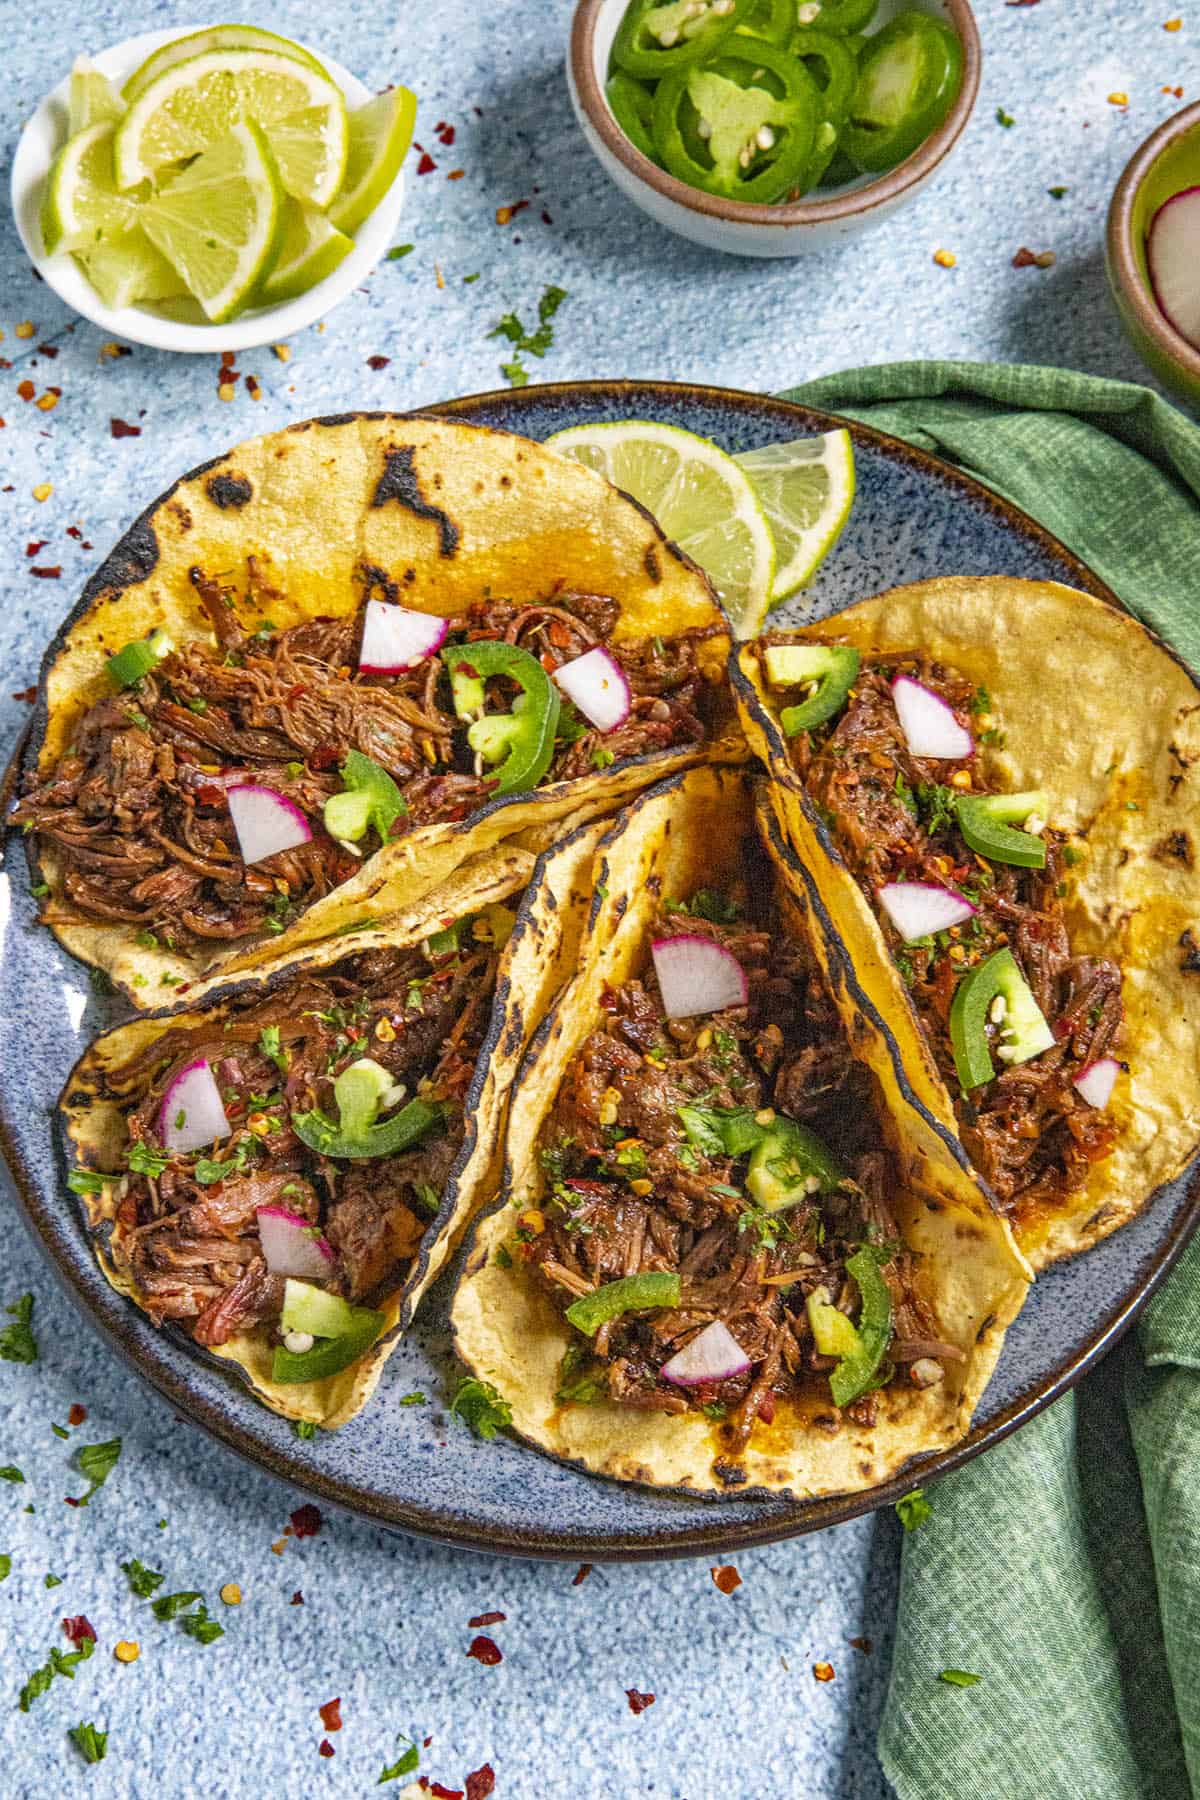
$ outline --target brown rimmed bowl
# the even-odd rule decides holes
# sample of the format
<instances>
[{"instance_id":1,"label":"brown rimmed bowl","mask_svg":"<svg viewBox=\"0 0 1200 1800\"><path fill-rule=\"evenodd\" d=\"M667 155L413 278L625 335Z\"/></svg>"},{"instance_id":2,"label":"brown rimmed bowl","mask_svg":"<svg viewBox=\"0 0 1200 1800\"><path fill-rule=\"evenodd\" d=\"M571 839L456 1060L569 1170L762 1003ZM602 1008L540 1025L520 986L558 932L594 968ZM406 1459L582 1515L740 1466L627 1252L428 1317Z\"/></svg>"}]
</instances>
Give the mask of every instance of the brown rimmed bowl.
<instances>
[{"instance_id":1,"label":"brown rimmed bowl","mask_svg":"<svg viewBox=\"0 0 1200 1800\"><path fill-rule=\"evenodd\" d=\"M1155 301L1147 263L1146 234L1158 208L1173 195L1200 182L1200 102L1192 103L1163 122L1137 149L1120 177L1108 212L1106 239L1106 268L1111 291L1126 335L1159 380L1194 410L1200 411L1200 352L1173 327Z\"/></svg>"},{"instance_id":2,"label":"brown rimmed bowl","mask_svg":"<svg viewBox=\"0 0 1200 1800\"><path fill-rule=\"evenodd\" d=\"M604 91L612 45L629 0L577 0L565 66L572 102L586 141L612 181L649 216L679 235L712 249L749 257L787 257L828 245L879 223L943 171L973 111L980 81L981 47L973 12L966 0L882 0L872 31L901 10L922 10L949 23L962 41L964 56L961 89L945 121L905 160L887 173L816 193L794 203L750 204L709 195L673 177L641 153L623 132L609 106Z\"/></svg>"}]
</instances>

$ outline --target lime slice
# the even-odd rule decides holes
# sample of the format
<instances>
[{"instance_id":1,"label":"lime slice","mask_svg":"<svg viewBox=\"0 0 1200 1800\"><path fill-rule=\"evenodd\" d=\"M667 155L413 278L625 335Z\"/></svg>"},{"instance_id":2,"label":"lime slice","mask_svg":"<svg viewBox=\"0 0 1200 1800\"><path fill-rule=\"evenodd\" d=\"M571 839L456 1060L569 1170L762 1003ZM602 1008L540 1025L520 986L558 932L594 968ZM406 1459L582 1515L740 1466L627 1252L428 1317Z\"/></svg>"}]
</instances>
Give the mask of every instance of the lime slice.
<instances>
[{"instance_id":1,"label":"lime slice","mask_svg":"<svg viewBox=\"0 0 1200 1800\"><path fill-rule=\"evenodd\" d=\"M733 623L737 639L754 636L767 610L775 566L775 552L770 530L751 483L734 461L708 440L674 427L639 420L570 428L547 438L547 445L595 469L653 513L663 531L709 574Z\"/></svg>"},{"instance_id":2,"label":"lime slice","mask_svg":"<svg viewBox=\"0 0 1200 1800\"><path fill-rule=\"evenodd\" d=\"M274 51L229 48L216 50L179 62L156 77L131 104L115 135L114 164L118 187L128 189L166 164L196 156L224 137L234 124L246 119L262 128L273 149L282 185L299 200L325 208L340 186L346 162L348 133L344 96L328 77L293 58ZM277 147L274 128L283 123Z\"/></svg>"},{"instance_id":3,"label":"lime slice","mask_svg":"<svg viewBox=\"0 0 1200 1800\"><path fill-rule=\"evenodd\" d=\"M283 230L275 263L263 284L260 298L265 303L274 303L299 296L330 274L353 248L353 240L336 229L324 214L290 199L285 202Z\"/></svg>"},{"instance_id":4,"label":"lime slice","mask_svg":"<svg viewBox=\"0 0 1200 1800\"><path fill-rule=\"evenodd\" d=\"M56 156L49 173L41 211L41 230L46 251L88 249L135 226L138 209L137 196L117 192L113 162L114 126L102 120L71 137Z\"/></svg>"},{"instance_id":5,"label":"lime slice","mask_svg":"<svg viewBox=\"0 0 1200 1800\"><path fill-rule=\"evenodd\" d=\"M848 518L855 492L855 473L852 443L848 430L838 429L826 434L774 444L739 455L734 459L745 470L762 505L775 540L777 563L770 605L774 606L807 583L837 540Z\"/></svg>"},{"instance_id":6,"label":"lime slice","mask_svg":"<svg viewBox=\"0 0 1200 1800\"><path fill-rule=\"evenodd\" d=\"M394 182L412 139L417 107L416 95L401 86L377 97L349 116L349 152L342 186L328 214L339 230L352 235Z\"/></svg>"},{"instance_id":7,"label":"lime slice","mask_svg":"<svg viewBox=\"0 0 1200 1800\"><path fill-rule=\"evenodd\" d=\"M282 192L265 137L256 125L246 122L235 124L226 137L203 153L174 180L170 188L143 204L138 218L149 239L173 265L210 320L223 323L243 308L274 257L282 211Z\"/></svg>"},{"instance_id":8,"label":"lime slice","mask_svg":"<svg viewBox=\"0 0 1200 1800\"><path fill-rule=\"evenodd\" d=\"M77 57L72 68L69 86L68 127L71 137L94 124L104 122L113 123L123 115L125 107L120 95L108 78L85 55Z\"/></svg>"},{"instance_id":9,"label":"lime slice","mask_svg":"<svg viewBox=\"0 0 1200 1800\"><path fill-rule=\"evenodd\" d=\"M76 259L93 287L108 307L118 309L141 302L157 302L182 296L187 292L181 277L140 228L136 227L126 233L111 237L87 252L77 254Z\"/></svg>"},{"instance_id":10,"label":"lime slice","mask_svg":"<svg viewBox=\"0 0 1200 1800\"><path fill-rule=\"evenodd\" d=\"M288 38L249 25L227 24L213 26L178 38L162 46L145 60L124 83L122 96L126 104L131 103L161 74L181 62L213 50L226 49L246 49L267 51L289 56L321 74L326 73L321 63L309 52Z\"/></svg>"}]
</instances>

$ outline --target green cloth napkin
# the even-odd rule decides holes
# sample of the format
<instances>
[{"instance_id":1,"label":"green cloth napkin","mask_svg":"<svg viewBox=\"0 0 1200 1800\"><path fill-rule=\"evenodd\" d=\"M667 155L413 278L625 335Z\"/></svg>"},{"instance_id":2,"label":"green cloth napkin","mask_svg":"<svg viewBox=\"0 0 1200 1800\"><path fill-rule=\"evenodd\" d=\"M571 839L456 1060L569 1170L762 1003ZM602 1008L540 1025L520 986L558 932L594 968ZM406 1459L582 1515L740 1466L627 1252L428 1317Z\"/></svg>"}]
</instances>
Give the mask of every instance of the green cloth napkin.
<instances>
[{"instance_id":1,"label":"green cloth napkin","mask_svg":"<svg viewBox=\"0 0 1200 1800\"><path fill-rule=\"evenodd\" d=\"M933 1517L906 1538L893 1672L878 1745L884 1769L903 1800L1187 1800L1200 1794L1200 1238L1196 1239L1133 1333L1086 1382L1010 1439L929 1489ZM1200 667L1200 430L1147 388L1050 368L941 362L871 367L810 382L785 396L858 418L956 461L1039 519L1109 583L1124 602ZM979 1684L959 1688L936 1679L946 1667L978 1673Z\"/></svg>"}]
</instances>

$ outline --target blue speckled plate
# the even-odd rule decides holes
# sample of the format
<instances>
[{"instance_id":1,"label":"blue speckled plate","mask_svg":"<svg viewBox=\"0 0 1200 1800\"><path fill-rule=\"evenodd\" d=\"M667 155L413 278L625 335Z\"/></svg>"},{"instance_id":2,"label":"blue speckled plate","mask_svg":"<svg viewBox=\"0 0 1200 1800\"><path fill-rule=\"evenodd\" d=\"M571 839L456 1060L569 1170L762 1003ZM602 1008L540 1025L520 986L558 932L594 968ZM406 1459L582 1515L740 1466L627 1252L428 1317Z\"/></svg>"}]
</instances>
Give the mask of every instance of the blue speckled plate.
<instances>
[{"instance_id":1,"label":"blue speckled plate","mask_svg":"<svg viewBox=\"0 0 1200 1800\"><path fill-rule=\"evenodd\" d=\"M82 970L38 927L23 858L16 856L0 886L0 1016L7 1022L0 1057L0 1133L29 1224L52 1266L90 1321L181 1412L240 1454L315 1496L381 1524L483 1551L592 1560L720 1553L812 1530L892 1502L918 1478L917 1470L873 1493L798 1505L778 1500L684 1499L595 1480L503 1439L480 1445L445 1410L455 1379L446 1323L453 1270L430 1292L418 1327L394 1355L372 1404L348 1427L306 1443L253 1400L232 1376L148 1320L109 1288L93 1261L51 1145L50 1116L66 1074L89 1039L120 1016L116 1001L97 1002ZM807 593L782 611L792 622L825 614L882 588L943 574L993 574L1056 579L1112 599L1104 585L1044 529L958 471L879 433L854 424L858 494L845 533ZM1200 1210L1200 1196L1187 1175L1159 1193L1143 1215L1087 1255L1044 1274L1011 1332L970 1436L957 1447L918 1465L922 1482L976 1454L1033 1416L1081 1375L1126 1329L1181 1250ZM441 411L540 438L567 425L633 416L660 419L709 436L732 451L830 428L831 418L793 405L727 390L644 383L584 383L461 399ZM398 1408L396 1398L421 1389L430 1404Z\"/></svg>"}]
</instances>

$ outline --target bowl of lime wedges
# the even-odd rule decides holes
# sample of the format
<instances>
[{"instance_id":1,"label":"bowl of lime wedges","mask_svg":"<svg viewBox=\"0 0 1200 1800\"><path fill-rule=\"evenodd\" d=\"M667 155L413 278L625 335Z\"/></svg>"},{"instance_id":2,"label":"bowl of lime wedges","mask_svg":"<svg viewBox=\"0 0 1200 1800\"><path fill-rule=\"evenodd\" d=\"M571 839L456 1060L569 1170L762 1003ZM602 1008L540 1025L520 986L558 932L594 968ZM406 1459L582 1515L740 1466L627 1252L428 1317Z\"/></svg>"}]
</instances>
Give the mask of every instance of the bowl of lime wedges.
<instances>
[{"instance_id":1,"label":"bowl of lime wedges","mask_svg":"<svg viewBox=\"0 0 1200 1800\"><path fill-rule=\"evenodd\" d=\"M287 38L250 26L224 25L196 29L147 32L76 63L70 74L44 99L22 132L12 170L12 205L21 241L40 275L68 305L113 335L153 347L189 352L244 349L283 338L322 317L362 280L391 243L403 201L403 165L415 123L416 97L401 85L376 96L339 63Z\"/></svg>"}]
</instances>

